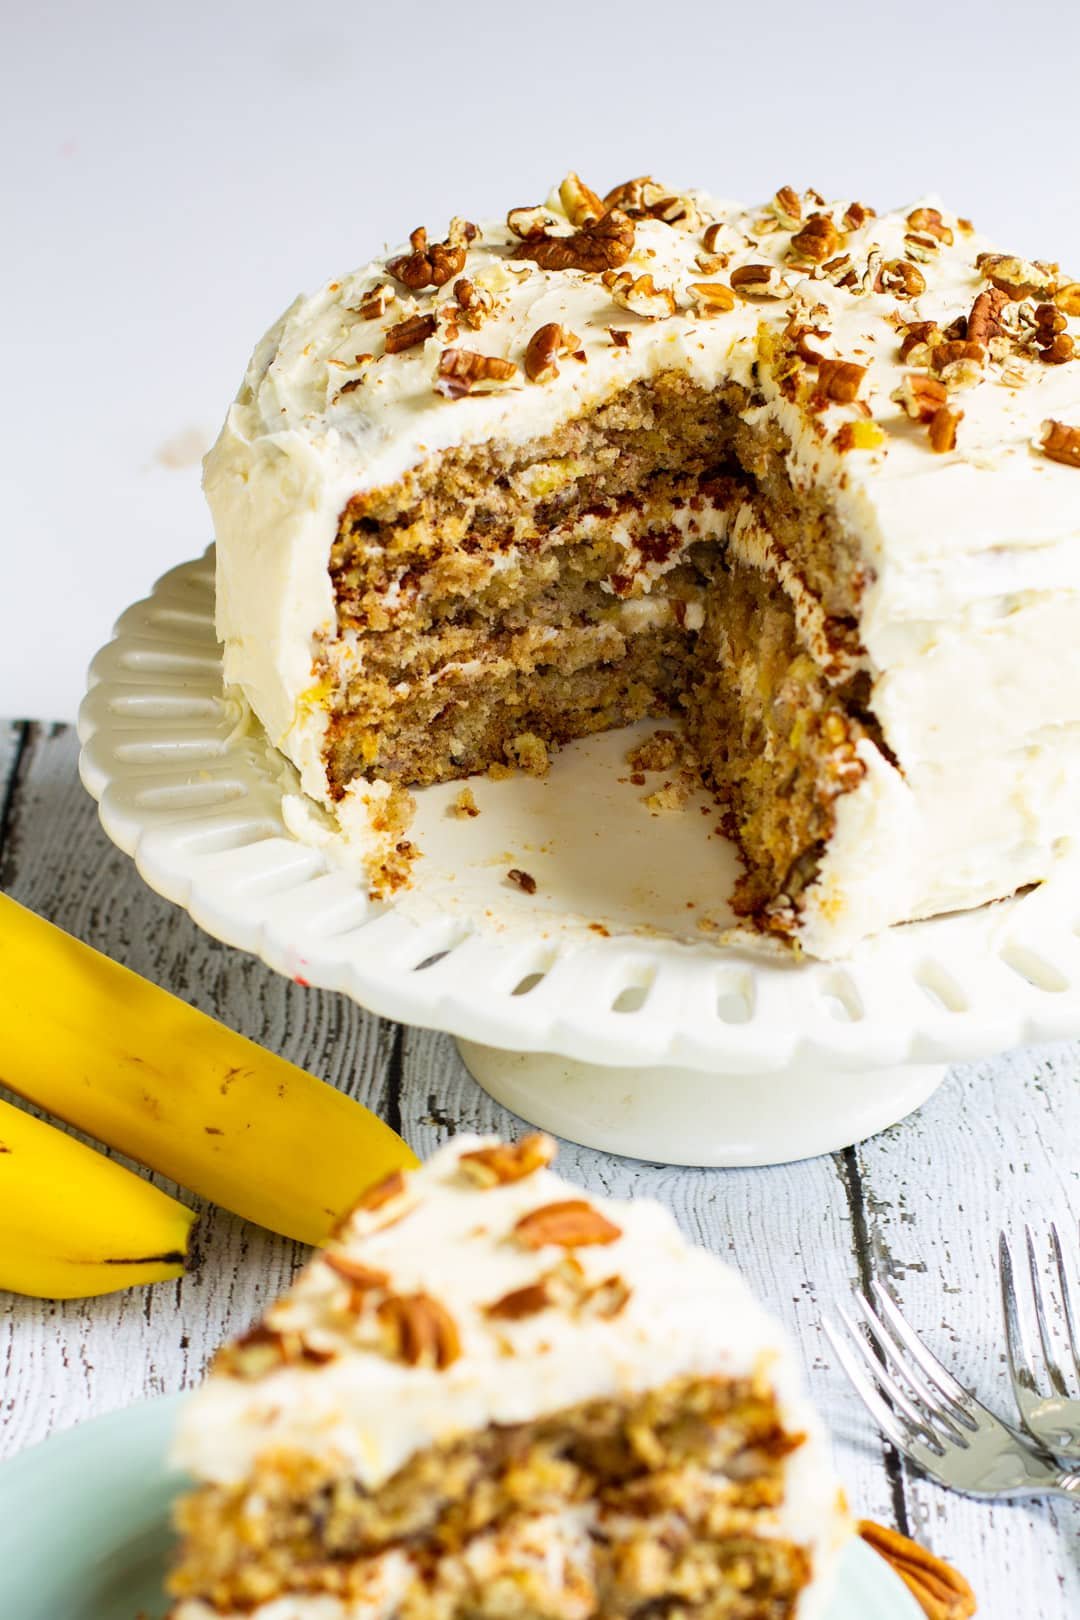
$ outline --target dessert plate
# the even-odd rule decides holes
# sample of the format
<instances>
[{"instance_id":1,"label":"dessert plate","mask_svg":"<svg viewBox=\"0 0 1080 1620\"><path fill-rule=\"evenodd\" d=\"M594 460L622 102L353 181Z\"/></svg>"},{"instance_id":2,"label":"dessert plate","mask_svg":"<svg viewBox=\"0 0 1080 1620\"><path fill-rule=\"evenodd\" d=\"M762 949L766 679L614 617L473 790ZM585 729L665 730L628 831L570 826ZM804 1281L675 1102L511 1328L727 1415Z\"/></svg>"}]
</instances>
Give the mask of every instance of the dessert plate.
<instances>
[{"instance_id":1,"label":"dessert plate","mask_svg":"<svg viewBox=\"0 0 1080 1620\"><path fill-rule=\"evenodd\" d=\"M164 576L149 599L129 608L94 663L80 716L81 770L109 836L134 858L145 880L213 934L303 982L345 993L380 1015L453 1033L470 1071L491 1094L526 1119L590 1146L667 1162L724 1165L780 1162L846 1146L901 1118L933 1092L950 1062L1080 1032L1080 861L1066 859L1051 880L1023 898L891 930L835 965L770 954L734 932L724 901L735 873L734 852L716 830L716 805L702 793L677 812L651 815L625 764L633 729L574 743L557 756L548 777L473 782L479 816L453 815L458 783L421 792L411 837L421 850L412 885L391 904L372 901L360 876L325 840L319 813L299 797L294 773L236 698L225 692L213 623L213 561L211 553ZM508 879L511 869L535 879L533 894Z\"/></svg>"},{"instance_id":2,"label":"dessert plate","mask_svg":"<svg viewBox=\"0 0 1080 1620\"><path fill-rule=\"evenodd\" d=\"M0 1568L3 1572L4 1613L25 1620L160 1620L168 1608L161 1587L171 1541L169 1517L172 1500L184 1481L167 1467L167 1451L181 1395L142 1403L77 1426L23 1452L0 1467ZM921 1611L889 1567L865 1543L853 1542L845 1554L834 1599L819 1620L921 1620Z\"/></svg>"}]
</instances>

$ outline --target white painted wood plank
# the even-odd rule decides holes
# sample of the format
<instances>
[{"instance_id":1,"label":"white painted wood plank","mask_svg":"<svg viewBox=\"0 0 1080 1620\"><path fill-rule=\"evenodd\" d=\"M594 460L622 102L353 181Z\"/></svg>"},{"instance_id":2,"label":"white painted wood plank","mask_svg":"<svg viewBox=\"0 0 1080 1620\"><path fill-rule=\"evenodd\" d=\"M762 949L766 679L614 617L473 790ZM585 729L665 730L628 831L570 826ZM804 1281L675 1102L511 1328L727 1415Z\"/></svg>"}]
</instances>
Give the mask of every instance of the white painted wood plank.
<instances>
[{"instance_id":1,"label":"white painted wood plank","mask_svg":"<svg viewBox=\"0 0 1080 1620\"><path fill-rule=\"evenodd\" d=\"M686 1234L735 1266L787 1327L804 1364L809 1389L831 1428L841 1431L835 1459L854 1506L861 1515L895 1522L895 1505L881 1445L845 1444L839 1420L851 1410L852 1396L831 1362L820 1327L821 1312L849 1293L857 1275L850 1209L841 1166L830 1157L770 1169L725 1171L652 1166L562 1143L559 1171L581 1186L616 1197L654 1196L669 1205ZM419 1153L425 1156L457 1129L519 1133L522 1123L482 1092L469 1076L450 1037L437 1033L411 1029L404 1034L402 1116L403 1131Z\"/></svg>"},{"instance_id":2,"label":"white painted wood plank","mask_svg":"<svg viewBox=\"0 0 1080 1620\"><path fill-rule=\"evenodd\" d=\"M340 996L303 989L271 973L258 962L209 939L181 912L146 890L129 859L111 847L98 826L95 807L76 779L77 745L72 731L35 728L22 770L22 787L12 807L3 873L10 894L71 932L257 1040L333 1081L375 1108L385 1111L393 1030ZM212 1207L205 1210L200 1241L203 1263L198 1273L179 1282L93 1300L54 1304L9 1298L0 1301L0 1454L8 1454L84 1417L195 1382L220 1340L243 1327L289 1280L304 1250ZM1 732L10 764L12 745L8 732Z\"/></svg>"},{"instance_id":3,"label":"white painted wood plank","mask_svg":"<svg viewBox=\"0 0 1080 1620\"><path fill-rule=\"evenodd\" d=\"M996 1272L997 1233L1003 1225L1021 1237L1024 1219L1043 1225L1055 1217L1075 1240L1080 1199L1080 1043L1063 1043L1043 1051L1009 1054L989 1062L958 1068L919 1114L861 1147L856 1155L865 1186L871 1251L876 1269L891 1281L907 1315L936 1354L995 1410L1015 1419L1005 1364ZM982 1620L1056 1620L1080 1612L1080 1509L1066 1502L992 1505L958 1497L906 1468L906 1497L914 1534L966 1571L978 1590ZM865 1440L877 1444L870 1423L853 1411Z\"/></svg>"}]
</instances>

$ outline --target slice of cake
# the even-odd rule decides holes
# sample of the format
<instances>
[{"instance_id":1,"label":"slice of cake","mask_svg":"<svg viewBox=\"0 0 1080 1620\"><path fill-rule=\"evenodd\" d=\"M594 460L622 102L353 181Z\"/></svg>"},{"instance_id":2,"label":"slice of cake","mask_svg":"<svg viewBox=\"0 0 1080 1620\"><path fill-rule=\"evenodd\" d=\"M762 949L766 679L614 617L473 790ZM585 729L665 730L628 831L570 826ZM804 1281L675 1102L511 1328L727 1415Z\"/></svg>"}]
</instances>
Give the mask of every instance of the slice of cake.
<instances>
[{"instance_id":1,"label":"slice of cake","mask_svg":"<svg viewBox=\"0 0 1080 1620\"><path fill-rule=\"evenodd\" d=\"M273 741L297 764L305 791L347 820L362 804L384 836L388 884L406 877L408 789L529 758L570 739L650 715L679 714L746 864L735 908L759 925L829 957L890 923L981 903L1044 877L1080 814L1080 383L1080 288L1050 264L1005 255L934 201L878 216L865 205L785 188L755 210L635 179L600 199L572 175L546 203L479 227L461 218L297 301L260 344L205 471L218 542L218 620L228 681L240 685Z\"/></svg>"},{"instance_id":2,"label":"slice of cake","mask_svg":"<svg viewBox=\"0 0 1080 1620\"><path fill-rule=\"evenodd\" d=\"M182 1544L171 1581L174 1620L251 1616L260 1620L599 1620L677 1614L688 1620L808 1620L822 1597L848 1522L816 1420L803 1399L781 1334L733 1272L684 1240L659 1204L589 1199L548 1171L554 1144L535 1134L513 1144L459 1137L415 1173L397 1174L362 1199L332 1242L250 1333L220 1353L207 1382L183 1413L175 1458L198 1482L177 1510Z\"/></svg>"}]
</instances>

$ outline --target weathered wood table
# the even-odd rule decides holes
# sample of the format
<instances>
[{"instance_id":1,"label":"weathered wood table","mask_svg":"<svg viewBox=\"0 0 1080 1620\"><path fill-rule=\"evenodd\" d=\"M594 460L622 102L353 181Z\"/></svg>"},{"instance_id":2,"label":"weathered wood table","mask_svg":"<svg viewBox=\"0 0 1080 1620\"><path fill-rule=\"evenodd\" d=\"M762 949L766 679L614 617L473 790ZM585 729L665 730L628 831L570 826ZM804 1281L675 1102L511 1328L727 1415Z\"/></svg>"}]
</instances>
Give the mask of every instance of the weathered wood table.
<instances>
[{"instance_id":1,"label":"weathered wood table","mask_svg":"<svg viewBox=\"0 0 1080 1620\"><path fill-rule=\"evenodd\" d=\"M976 1587L984 1620L1062 1620L1080 1613L1080 1509L1066 1501L987 1506L939 1490L906 1466L878 1436L837 1368L819 1321L874 1271L890 1279L907 1312L941 1357L1003 1412L1010 1409L997 1298L994 1256L998 1229L1056 1218L1075 1234L1080 1198L1080 1041L959 1068L918 1115L853 1150L791 1166L747 1171L698 1171L637 1163L567 1146L559 1165L571 1179L610 1194L649 1193L669 1203L686 1232L732 1262L785 1321L803 1352L810 1389L832 1428L839 1466L857 1511L913 1533L964 1571ZM0 888L89 943L366 1102L425 1154L458 1129L500 1130L517 1124L475 1087L448 1037L381 1021L339 995L302 989L203 934L185 914L151 893L98 827L95 807L77 780L77 741L69 728L0 723ZM304 1256L300 1247L211 1208L204 1219L201 1270L180 1282L89 1301L53 1304L0 1295L0 1454L7 1455L83 1418L197 1382L212 1350L285 1285Z\"/></svg>"}]
</instances>

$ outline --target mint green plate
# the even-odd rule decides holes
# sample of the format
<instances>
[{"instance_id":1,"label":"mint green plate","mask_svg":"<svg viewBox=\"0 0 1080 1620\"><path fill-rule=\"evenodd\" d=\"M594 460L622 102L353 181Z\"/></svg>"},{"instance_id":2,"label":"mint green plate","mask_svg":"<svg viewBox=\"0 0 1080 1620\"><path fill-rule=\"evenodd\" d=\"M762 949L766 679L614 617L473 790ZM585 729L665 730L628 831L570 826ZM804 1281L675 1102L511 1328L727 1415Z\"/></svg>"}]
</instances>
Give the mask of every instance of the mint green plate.
<instances>
[{"instance_id":1,"label":"mint green plate","mask_svg":"<svg viewBox=\"0 0 1080 1620\"><path fill-rule=\"evenodd\" d=\"M0 1466L0 1609L5 1620L78 1620L161 1620L168 1605L162 1593L162 1576L170 1545L169 1513L171 1501L184 1480L165 1465L169 1441L182 1395L149 1401L85 1423L24 1452ZM845 1555L836 1592L823 1620L923 1620L921 1611L891 1570L863 1543L855 1541Z\"/></svg>"}]
</instances>

